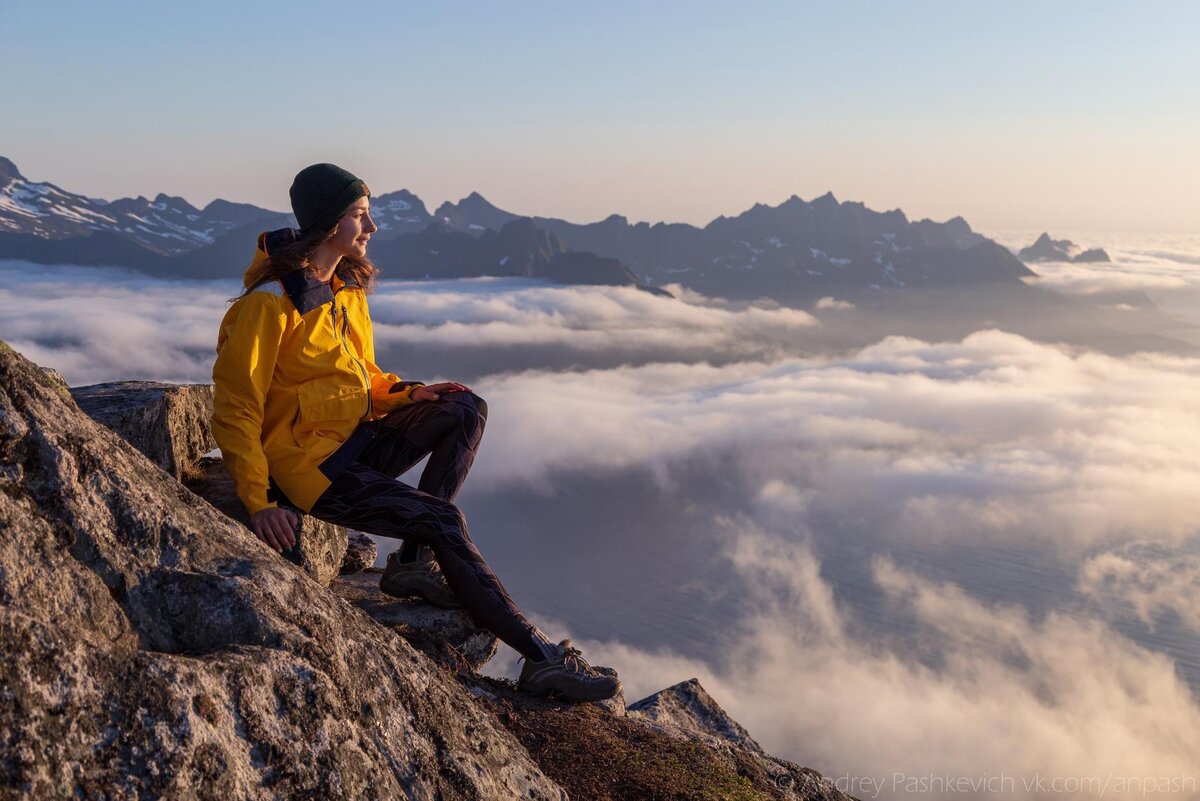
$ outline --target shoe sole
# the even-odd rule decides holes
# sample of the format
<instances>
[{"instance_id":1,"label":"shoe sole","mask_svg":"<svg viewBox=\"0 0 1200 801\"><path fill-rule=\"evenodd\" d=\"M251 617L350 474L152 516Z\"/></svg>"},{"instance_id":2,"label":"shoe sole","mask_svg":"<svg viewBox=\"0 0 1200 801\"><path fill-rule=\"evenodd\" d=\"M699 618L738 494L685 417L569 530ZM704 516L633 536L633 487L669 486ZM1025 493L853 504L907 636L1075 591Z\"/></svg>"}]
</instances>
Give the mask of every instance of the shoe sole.
<instances>
[{"instance_id":1,"label":"shoe sole","mask_svg":"<svg viewBox=\"0 0 1200 801\"><path fill-rule=\"evenodd\" d=\"M615 697L622 692L623 686L618 682L614 691L608 695L598 695L594 697L573 697L555 688L547 688L536 691L530 690L518 684L518 691L535 698L549 700L558 700L569 703L595 702L607 700Z\"/></svg>"},{"instance_id":2,"label":"shoe sole","mask_svg":"<svg viewBox=\"0 0 1200 801\"><path fill-rule=\"evenodd\" d=\"M460 610L464 608L462 604L458 602L451 604L430 599L418 592L410 590L397 591L393 588L389 588L381 581L379 589L382 592L392 597L403 599L417 599L437 608L445 610Z\"/></svg>"}]
</instances>

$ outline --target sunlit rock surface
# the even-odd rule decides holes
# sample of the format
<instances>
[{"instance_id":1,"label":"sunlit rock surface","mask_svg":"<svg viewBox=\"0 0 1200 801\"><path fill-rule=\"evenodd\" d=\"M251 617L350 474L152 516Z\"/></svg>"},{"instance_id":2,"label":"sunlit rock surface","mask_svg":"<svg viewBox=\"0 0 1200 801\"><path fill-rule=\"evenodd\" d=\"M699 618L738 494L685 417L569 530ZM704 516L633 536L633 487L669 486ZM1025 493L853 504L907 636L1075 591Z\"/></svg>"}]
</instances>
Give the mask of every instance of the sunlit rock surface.
<instances>
[{"instance_id":1,"label":"sunlit rock surface","mask_svg":"<svg viewBox=\"0 0 1200 801\"><path fill-rule=\"evenodd\" d=\"M391 631L369 619L256 541L248 531L193 494L120 438L85 415L35 366L0 344L0 611L0 797L195 798L229 799L564 798L564 791L542 773L521 744L444 671Z\"/></svg>"},{"instance_id":2,"label":"sunlit rock surface","mask_svg":"<svg viewBox=\"0 0 1200 801\"><path fill-rule=\"evenodd\" d=\"M296 536L296 546L284 555L321 584L329 585L342 570L348 546L349 530L305 514L298 509L292 508L300 523ZM229 517L239 522L249 530L250 522L248 513L236 492L236 487L222 460L205 456L183 478L184 485ZM267 545L259 543L264 550Z\"/></svg>"},{"instance_id":3,"label":"sunlit rock surface","mask_svg":"<svg viewBox=\"0 0 1200 801\"><path fill-rule=\"evenodd\" d=\"M178 385L138 381L123 381L73 388L70 393L84 412L118 434L178 480L203 454L217 448L209 423L212 414L213 388L208 384Z\"/></svg>"},{"instance_id":4,"label":"sunlit rock surface","mask_svg":"<svg viewBox=\"0 0 1200 801\"><path fill-rule=\"evenodd\" d=\"M333 582L332 591L382 625L394 630L427 653L456 668L478 669L491 659L497 650L498 640L491 633L476 626L465 611L440 609L417 599L394 598L378 590L382 570L372 568L364 572L341 576Z\"/></svg>"},{"instance_id":5,"label":"sunlit rock surface","mask_svg":"<svg viewBox=\"0 0 1200 801\"><path fill-rule=\"evenodd\" d=\"M207 799L567 799L630 801L637 799L846 799L817 772L768 755L693 681L669 688L625 710L622 699L576 705L524 696L509 682L476 674L497 649L494 636L477 628L466 614L381 595L375 569L335 578L329 588L264 546L238 524L78 408L61 381L0 344L0 798ZM182 472L194 486L215 470L202 460Z\"/></svg>"}]
</instances>

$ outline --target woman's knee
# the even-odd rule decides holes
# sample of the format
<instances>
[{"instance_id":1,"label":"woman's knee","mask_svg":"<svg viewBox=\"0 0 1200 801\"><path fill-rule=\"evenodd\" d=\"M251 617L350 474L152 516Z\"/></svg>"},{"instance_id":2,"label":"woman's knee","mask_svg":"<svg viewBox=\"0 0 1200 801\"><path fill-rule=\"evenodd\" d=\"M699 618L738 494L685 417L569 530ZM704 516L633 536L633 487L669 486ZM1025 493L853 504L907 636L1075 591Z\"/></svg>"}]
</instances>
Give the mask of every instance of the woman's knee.
<instances>
[{"instance_id":1,"label":"woman's knee","mask_svg":"<svg viewBox=\"0 0 1200 801\"><path fill-rule=\"evenodd\" d=\"M486 401L484 399L473 392L468 392L467 395L473 400L476 410L481 418L486 422L488 409Z\"/></svg>"},{"instance_id":2,"label":"woman's knee","mask_svg":"<svg viewBox=\"0 0 1200 801\"><path fill-rule=\"evenodd\" d=\"M439 402L443 404L445 408L451 411L465 422L472 418L481 423L485 423L487 419L487 404L485 400L473 392L455 392L443 395Z\"/></svg>"},{"instance_id":3,"label":"woman's knee","mask_svg":"<svg viewBox=\"0 0 1200 801\"><path fill-rule=\"evenodd\" d=\"M466 538L466 522L465 517L457 505L451 502L432 498L428 505L428 513L422 522L430 545L443 544L454 544L460 542Z\"/></svg>"}]
</instances>

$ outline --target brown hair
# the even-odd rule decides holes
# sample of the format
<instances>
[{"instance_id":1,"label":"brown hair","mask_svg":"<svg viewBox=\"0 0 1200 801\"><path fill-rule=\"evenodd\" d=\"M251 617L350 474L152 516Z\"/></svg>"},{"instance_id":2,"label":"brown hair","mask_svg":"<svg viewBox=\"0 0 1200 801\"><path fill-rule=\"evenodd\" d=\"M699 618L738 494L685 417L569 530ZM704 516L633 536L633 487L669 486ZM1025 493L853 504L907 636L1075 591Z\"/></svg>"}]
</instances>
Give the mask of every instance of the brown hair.
<instances>
[{"instance_id":1,"label":"brown hair","mask_svg":"<svg viewBox=\"0 0 1200 801\"><path fill-rule=\"evenodd\" d=\"M319 246L333 237L337 229L336 225L328 229L300 236L289 242L276 246L269 252L268 257L259 267L246 276L246 288L239 297L243 297L259 284L278 279L296 270L303 269L311 276L314 269L310 262L310 258ZM355 283L367 293L373 292L379 270L369 258L345 255L337 265L336 272L346 283Z\"/></svg>"}]
</instances>

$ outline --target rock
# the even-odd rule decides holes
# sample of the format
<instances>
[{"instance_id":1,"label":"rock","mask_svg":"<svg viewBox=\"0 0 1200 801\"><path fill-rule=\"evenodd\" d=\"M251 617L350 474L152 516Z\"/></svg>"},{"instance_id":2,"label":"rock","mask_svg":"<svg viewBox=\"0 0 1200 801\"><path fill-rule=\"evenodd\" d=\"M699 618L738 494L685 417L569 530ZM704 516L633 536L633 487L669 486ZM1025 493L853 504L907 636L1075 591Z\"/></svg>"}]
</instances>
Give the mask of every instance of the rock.
<instances>
[{"instance_id":1,"label":"rock","mask_svg":"<svg viewBox=\"0 0 1200 801\"><path fill-rule=\"evenodd\" d=\"M531 698L516 691L511 681L476 676L460 678L479 702L491 708L498 720L517 736L546 773L574 797L596 801L626 801L630 799L707 798L803 799L807 801L848 801L849 797L817 772L739 745L734 741L705 732L691 732L636 714L616 715L596 704L568 704Z\"/></svg>"},{"instance_id":2,"label":"rock","mask_svg":"<svg viewBox=\"0 0 1200 801\"><path fill-rule=\"evenodd\" d=\"M1085 251L1074 257L1072 261L1076 263L1094 263L1098 262L1105 263L1111 262L1111 259L1105 250L1101 248L1093 248Z\"/></svg>"},{"instance_id":3,"label":"rock","mask_svg":"<svg viewBox=\"0 0 1200 801\"><path fill-rule=\"evenodd\" d=\"M249 518L221 459L202 456L217 447L211 435L212 389L211 385L175 385L146 382L115 382L78 388L70 391L81 409L143 452L149 458L227 515L250 528ZM318 520L292 507L300 522L296 547L283 555L323 585L328 585L341 569L347 549L348 532L341 527Z\"/></svg>"},{"instance_id":4,"label":"rock","mask_svg":"<svg viewBox=\"0 0 1200 801\"><path fill-rule=\"evenodd\" d=\"M349 534L346 552L339 572L343 575L357 573L372 568L377 558L377 547L375 541L369 536L360 532L352 531Z\"/></svg>"},{"instance_id":5,"label":"rock","mask_svg":"<svg viewBox=\"0 0 1200 801\"><path fill-rule=\"evenodd\" d=\"M379 594L377 569L335 579L331 593L258 542L246 529L173 479L123 439L80 412L63 386L0 342L0 538L0 798L350 798L545 799L587 798L596 801L673 798L847 799L819 773L768 755L693 679L623 709L620 697L601 704L567 704L524 696L511 681L482 677L473 672L495 654L496 640L464 614ZM219 460L204 459L185 473L186 480L241 517L245 515ZM322 556L329 578L343 557Z\"/></svg>"},{"instance_id":6,"label":"rock","mask_svg":"<svg viewBox=\"0 0 1200 801\"><path fill-rule=\"evenodd\" d=\"M116 433L219 510L249 528L249 516L221 459L202 456L217 447L211 435L212 389L211 385L176 385L129 381L94 385L70 390L82 410ZM348 532L341 527L321 521L292 508L300 521L296 547L283 555L323 585L328 585L341 569L347 549Z\"/></svg>"},{"instance_id":7,"label":"rock","mask_svg":"<svg viewBox=\"0 0 1200 801\"><path fill-rule=\"evenodd\" d=\"M0 797L54 798L321 799L566 799L565 792L537 767L522 744L443 669L265 548L245 529L193 494L118 436L81 413L29 362L0 344L0 572Z\"/></svg>"},{"instance_id":8,"label":"rock","mask_svg":"<svg viewBox=\"0 0 1200 801\"><path fill-rule=\"evenodd\" d=\"M753 740L745 729L728 715L704 689L696 678L692 678L661 691L630 705L628 709L629 714L637 716L686 731L721 737L751 751L763 753L761 746Z\"/></svg>"},{"instance_id":9,"label":"rock","mask_svg":"<svg viewBox=\"0 0 1200 801\"><path fill-rule=\"evenodd\" d=\"M79 407L90 416L118 434L176 479L182 478L201 456L217 447L210 428L213 398L211 385L180 385L135 381L125 381L74 388L70 391Z\"/></svg>"},{"instance_id":10,"label":"rock","mask_svg":"<svg viewBox=\"0 0 1200 801\"><path fill-rule=\"evenodd\" d=\"M1031 245L1021 250L1017 256L1024 262L1035 261L1070 261L1079 250L1078 246L1068 240L1052 240L1048 233L1044 233Z\"/></svg>"},{"instance_id":11,"label":"rock","mask_svg":"<svg viewBox=\"0 0 1200 801\"><path fill-rule=\"evenodd\" d=\"M704 689L697 679L693 678L656 693L629 706L628 713L631 719L642 721L669 736L703 744L737 766L738 774L766 777L770 785L783 799L845 799L849 798L818 772L766 753L744 728L728 715Z\"/></svg>"},{"instance_id":12,"label":"rock","mask_svg":"<svg viewBox=\"0 0 1200 801\"><path fill-rule=\"evenodd\" d=\"M1081 251L1080 247L1069 240L1057 240L1051 239L1048 233L1043 233L1032 245L1021 250L1018 255L1022 261L1067 261L1076 263L1111 262L1109 255L1101 248L1094 248Z\"/></svg>"},{"instance_id":13,"label":"rock","mask_svg":"<svg viewBox=\"0 0 1200 801\"><path fill-rule=\"evenodd\" d=\"M288 507L300 521L296 547L282 555L299 566L320 584L328 586L340 572L347 552L349 533L347 529L315 518L293 507ZM234 481L219 458L205 457L195 464L190 473L183 478L184 485L225 514L249 529L250 521L248 513L236 492Z\"/></svg>"},{"instance_id":14,"label":"rock","mask_svg":"<svg viewBox=\"0 0 1200 801\"><path fill-rule=\"evenodd\" d=\"M611 714L623 717L627 715L623 688L614 697L602 701L592 702L596 706L607 711ZM618 675L618 673L614 668L603 666L593 666L597 672L607 675Z\"/></svg>"},{"instance_id":15,"label":"rock","mask_svg":"<svg viewBox=\"0 0 1200 801\"><path fill-rule=\"evenodd\" d=\"M440 609L418 599L399 599L381 592L379 586L382 569L371 568L363 572L339 577L333 582L331 589L345 600L363 611L376 622L393 630L429 655L459 670L476 670L488 662L496 653L498 642L493 633L478 627L467 613L461 610Z\"/></svg>"},{"instance_id":16,"label":"rock","mask_svg":"<svg viewBox=\"0 0 1200 801\"><path fill-rule=\"evenodd\" d=\"M70 396L70 388L64 376L59 371L52 368L42 367L43 375L50 380L55 387L65 396Z\"/></svg>"}]
</instances>

